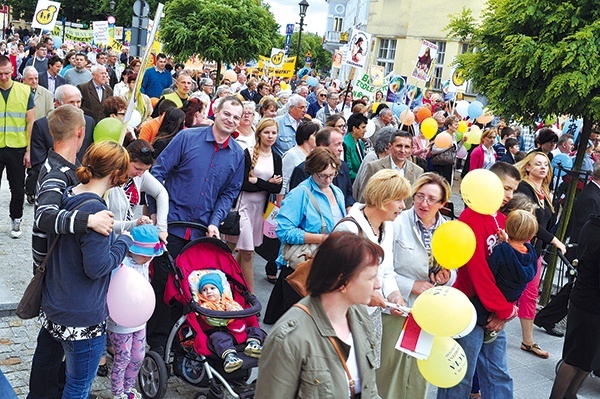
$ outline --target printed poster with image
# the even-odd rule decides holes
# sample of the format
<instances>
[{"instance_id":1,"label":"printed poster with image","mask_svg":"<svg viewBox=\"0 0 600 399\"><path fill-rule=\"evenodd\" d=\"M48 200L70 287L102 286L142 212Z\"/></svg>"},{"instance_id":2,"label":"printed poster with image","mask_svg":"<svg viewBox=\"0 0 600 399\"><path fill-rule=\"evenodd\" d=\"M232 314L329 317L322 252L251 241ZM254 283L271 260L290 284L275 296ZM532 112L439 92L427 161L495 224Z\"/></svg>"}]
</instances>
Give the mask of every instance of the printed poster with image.
<instances>
[{"instance_id":1,"label":"printed poster with image","mask_svg":"<svg viewBox=\"0 0 600 399\"><path fill-rule=\"evenodd\" d=\"M368 56L371 39L371 35L368 33L354 29L351 38L349 42L349 51L348 55L345 60L345 64L350 66L359 68L364 69Z\"/></svg>"},{"instance_id":2,"label":"printed poster with image","mask_svg":"<svg viewBox=\"0 0 600 399\"><path fill-rule=\"evenodd\" d=\"M380 87L383 85L383 81L385 72L385 70L383 66L373 65L370 68L370 75L371 83L373 86Z\"/></svg>"},{"instance_id":3,"label":"printed poster with image","mask_svg":"<svg viewBox=\"0 0 600 399\"><path fill-rule=\"evenodd\" d=\"M437 45L426 40L424 40L420 49L415 66L412 72L411 76L426 83L430 78L437 58L437 54L438 46Z\"/></svg>"},{"instance_id":4,"label":"printed poster with image","mask_svg":"<svg viewBox=\"0 0 600 399\"><path fill-rule=\"evenodd\" d=\"M332 68L337 68L337 69L341 68L343 59L343 55L341 50L335 50L335 51L332 58Z\"/></svg>"},{"instance_id":5,"label":"printed poster with image","mask_svg":"<svg viewBox=\"0 0 600 399\"><path fill-rule=\"evenodd\" d=\"M31 23L31 27L46 30L52 31L56 23L61 2L59 2L44 0L39 0L37 4L35 12Z\"/></svg>"},{"instance_id":6,"label":"printed poster with image","mask_svg":"<svg viewBox=\"0 0 600 399\"><path fill-rule=\"evenodd\" d=\"M389 82L387 86L387 90L386 101L388 102L400 104L405 102L406 89L407 85L405 76L395 75L390 75Z\"/></svg>"}]
</instances>

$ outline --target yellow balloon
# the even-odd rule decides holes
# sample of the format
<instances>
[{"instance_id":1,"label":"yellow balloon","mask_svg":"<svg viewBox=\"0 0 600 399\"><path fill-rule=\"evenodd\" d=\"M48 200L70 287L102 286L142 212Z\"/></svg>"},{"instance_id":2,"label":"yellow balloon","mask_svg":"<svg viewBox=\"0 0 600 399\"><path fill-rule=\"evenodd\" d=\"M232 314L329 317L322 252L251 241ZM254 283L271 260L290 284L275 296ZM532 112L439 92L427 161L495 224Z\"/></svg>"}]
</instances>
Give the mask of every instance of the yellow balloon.
<instances>
[{"instance_id":1,"label":"yellow balloon","mask_svg":"<svg viewBox=\"0 0 600 399\"><path fill-rule=\"evenodd\" d=\"M475 252L476 244L476 240L475 235L471 228L465 223L457 220L453 220L442 224L435 231L432 237L431 244L432 253L436 261L442 266L447 269L453 269L461 267L469 261Z\"/></svg>"},{"instance_id":2,"label":"yellow balloon","mask_svg":"<svg viewBox=\"0 0 600 399\"><path fill-rule=\"evenodd\" d=\"M426 360L417 359L417 364L420 372L427 381L433 385L442 388L449 388L457 385L463 379L466 374L468 364L466 355L463 349L454 339L447 337L435 337L430 355Z\"/></svg>"},{"instance_id":3,"label":"yellow balloon","mask_svg":"<svg viewBox=\"0 0 600 399\"><path fill-rule=\"evenodd\" d=\"M469 325L473 316L474 308L466 295L457 289L446 286L438 286L429 289L420 294L414 302L411 312L418 325L425 331L436 336L450 337L463 332Z\"/></svg>"},{"instance_id":4,"label":"yellow balloon","mask_svg":"<svg viewBox=\"0 0 600 399\"><path fill-rule=\"evenodd\" d=\"M437 121L431 117L424 119L421 125L421 131L426 138L429 139L433 138L436 133L437 133L438 127Z\"/></svg>"},{"instance_id":5,"label":"yellow balloon","mask_svg":"<svg viewBox=\"0 0 600 399\"><path fill-rule=\"evenodd\" d=\"M473 125L467 135L467 143L472 144L479 145L480 143L482 133L481 129L477 126Z\"/></svg>"},{"instance_id":6,"label":"yellow balloon","mask_svg":"<svg viewBox=\"0 0 600 399\"><path fill-rule=\"evenodd\" d=\"M379 102L374 102L372 105L372 112L375 113L378 107L381 103Z\"/></svg>"},{"instance_id":7,"label":"yellow balloon","mask_svg":"<svg viewBox=\"0 0 600 399\"><path fill-rule=\"evenodd\" d=\"M285 82L283 81L280 82L280 87L282 91L284 91L289 89L289 85Z\"/></svg>"},{"instance_id":8,"label":"yellow balloon","mask_svg":"<svg viewBox=\"0 0 600 399\"><path fill-rule=\"evenodd\" d=\"M461 121L463 120L459 121L457 131L464 134L465 133L467 132L468 128L468 123L465 121Z\"/></svg>"},{"instance_id":9,"label":"yellow balloon","mask_svg":"<svg viewBox=\"0 0 600 399\"><path fill-rule=\"evenodd\" d=\"M466 205L477 213L488 215L492 215L496 213L501 206L504 198L504 187L502 182L498 176L486 169L475 169L467 174L462 181L460 187L461 196Z\"/></svg>"}]
</instances>

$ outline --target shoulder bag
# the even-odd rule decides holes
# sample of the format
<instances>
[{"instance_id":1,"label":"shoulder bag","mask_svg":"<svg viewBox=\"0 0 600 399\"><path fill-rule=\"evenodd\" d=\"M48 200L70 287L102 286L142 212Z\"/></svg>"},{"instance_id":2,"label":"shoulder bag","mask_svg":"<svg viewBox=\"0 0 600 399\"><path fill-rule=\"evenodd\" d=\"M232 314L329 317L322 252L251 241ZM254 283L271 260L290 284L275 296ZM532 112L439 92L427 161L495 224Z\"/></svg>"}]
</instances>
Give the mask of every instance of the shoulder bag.
<instances>
[{"instance_id":1,"label":"shoulder bag","mask_svg":"<svg viewBox=\"0 0 600 399\"><path fill-rule=\"evenodd\" d=\"M305 243L301 244L284 244L282 250L282 255L288 266L295 270L299 264L313 258L319 244L313 243ZM320 215L321 221L321 234L326 234L326 224L315 197L314 196L307 187L303 186L307 193L312 204Z\"/></svg>"},{"instance_id":2,"label":"shoulder bag","mask_svg":"<svg viewBox=\"0 0 600 399\"><path fill-rule=\"evenodd\" d=\"M237 200L236 209L230 210L224 220L220 223L219 228L219 232L226 235L233 236L240 236L240 216L239 209L242 196L241 191L240 195Z\"/></svg>"},{"instance_id":3,"label":"shoulder bag","mask_svg":"<svg viewBox=\"0 0 600 399\"><path fill-rule=\"evenodd\" d=\"M19 303L15 312L17 316L24 320L31 319L39 316L41 304L41 299L44 281L46 266L55 247L61 235L57 234L50 247L41 265L36 268L34 275L27 287ZM88 199L72 209L74 210L78 209L87 203L96 200Z\"/></svg>"},{"instance_id":4,"label":"shoulder bag","mask_svg":"<svg viewBox=\"0 0 600 399\"><path fill-rule=\"evenodd\" d=\"M447 149L442 152L432 156L432 164L435 165L443 166L447 165L451 165L453 164L455 159L454 155L455 153L454 148L454 144Z\"/></svg>"},{"instance_id":5,"label":"shoulder bag","mask_svg":"<svg viewBox=\"0 0 600 399\"><path fill-rule=\"evenodd\" d=\"M312 259L308 260L298 264L294 272L286 277L286 281L297 293L303 297L309 294L306 288L308 275L312 266ZM355 223L358 228L358 234L362 236L362 229L356 220L352 217L343 217L336 225L336 227L343 222L348 221Z\"/></svg>"}]
</instances>

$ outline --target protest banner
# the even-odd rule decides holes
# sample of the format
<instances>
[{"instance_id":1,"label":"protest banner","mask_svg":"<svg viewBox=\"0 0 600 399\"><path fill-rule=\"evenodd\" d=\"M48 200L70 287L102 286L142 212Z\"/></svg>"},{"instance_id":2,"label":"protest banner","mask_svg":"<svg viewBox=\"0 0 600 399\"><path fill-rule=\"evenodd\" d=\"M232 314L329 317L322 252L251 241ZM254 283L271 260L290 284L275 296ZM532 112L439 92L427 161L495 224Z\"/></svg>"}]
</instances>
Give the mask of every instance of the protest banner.
<instances>
[{"instance_id":1,"label":"protest banner","mask_svg":"<svg viewBox=\"0 0 600 399\"><path fill-rule=\"evenodd\" d=\"M97 44L109 44L110 40L108 28L108 21L93 21L92 23L93 27L94 41Z\"/></svg>"},{"instance_id":2,"label":"protest banner","mask_svg":"<svg viewBox=\"0 0 600 399\"><path fill-rule=\"evenodd\" d=\"M371 35L368 33L354 29L350 41L350 51L348 55L345 60L345 64L354 67L362 69L365 67L367 56L369 52L369 48L371 40Z\"/></svg>"},{"instance_id":3,"label":"protest banner","mask_svg":"<svg viewBox=\"0 0 600 399\"><path fill-rule=\"evenodd\" d=\"M61 3L47 0L38 0L37 6L32 19L31 27L46 30L52 31L56 23L58 13Z\"/></svg>"},{"instance_id":4,"label":"protest banner","mask_svg":"<svg viewBox=\"0 0 600 399\"><path fill-rule=\"evenodd\" d=\"M438 47L437 45L426 40L423 40L418 56L417 61L413 70L411 76L421 81L425 82L429 80L433 71L434 63L437 57L437 53Z\"/></svg>"}]
</instances>

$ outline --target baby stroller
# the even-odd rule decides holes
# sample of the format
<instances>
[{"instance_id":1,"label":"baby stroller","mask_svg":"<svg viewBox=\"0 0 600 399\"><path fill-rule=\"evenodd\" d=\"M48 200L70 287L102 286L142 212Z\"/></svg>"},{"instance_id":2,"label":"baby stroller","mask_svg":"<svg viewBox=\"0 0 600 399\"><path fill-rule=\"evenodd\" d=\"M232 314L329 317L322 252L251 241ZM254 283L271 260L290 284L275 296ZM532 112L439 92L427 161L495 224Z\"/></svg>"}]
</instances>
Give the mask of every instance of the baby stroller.
<instances>
[{"instance_id":1,"label":"baby stroller","mask_svg":"<svg viewBox=\"0 0 600 399\"><path fill-rule=\"evenodd\" d=\"M254 383L247 383L253 368L258 366L258 360L244 354L244 340L237 340L243 344L236 346L237 355L243 360L243 367L229 374L224 372L222 360L209 350L208 339L203 329L210 328L201 316L222 319L242 319L247 326L259 327L257 315L261 310L261 306L256 297L249 292L239 264L234 259L228 246L220 240L212 237L202 237L188 243L174 261L169 255L171 273L168 278L164 298L167 303L180 302L183 306L183 314L177 321L170 332L165 349L164 358L157 352L147 351L138 378L140 389L143 396L149 399L161 399L166 395L168 379L172 374L201 390L196 399L213 398L223 398L226 390L232 398L252 398L254 394ZM223 274L224 280L229 286L233 299L243 306L243 311L217 311L203 308L194 299L197 294L198 280L207 272ZM206 232L206 227L198 224L186 222L177 222L169 224L199 229Z\"/></svg>"}]
</instances>

